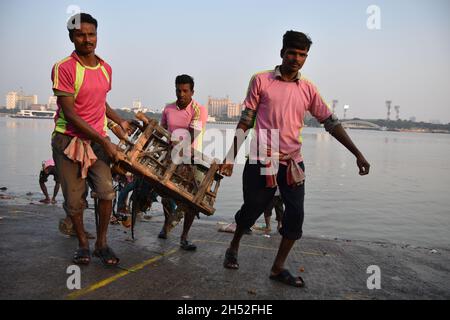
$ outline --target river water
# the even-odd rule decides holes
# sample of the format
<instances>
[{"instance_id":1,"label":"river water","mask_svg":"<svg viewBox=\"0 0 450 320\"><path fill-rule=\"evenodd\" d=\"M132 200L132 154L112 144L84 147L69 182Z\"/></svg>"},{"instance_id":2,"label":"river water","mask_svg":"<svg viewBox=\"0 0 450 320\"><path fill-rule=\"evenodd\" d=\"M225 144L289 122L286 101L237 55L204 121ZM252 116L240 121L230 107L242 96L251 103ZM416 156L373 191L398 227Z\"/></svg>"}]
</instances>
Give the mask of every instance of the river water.
<instances>
[{"instance_id":1,"label":"river water","mask_svg":"<svg viewBox=\"0 0 450 320\"><path fill-rule=\"evenodd\" d=\"M309 236L358 240L383 241L429 247L450 247L450 135L440 134L388 132L359 130L348 130L349 134L371 164L371 170L368 176L359 176L354 157L321 128L305 128L303 135L303 153L307 173L306 188L304 235ZM50 137L53 127L52 120L16 119L0 116L0 187L8 187L7 194L34 200L41 198L38 178L41 162L51 157ZM201 216L203 219L233 222L233 216L242 203L242 187L241 180L243 165L236 165L233 176L223 180L216 203L216 213L210 217ZM214 125L208 124L208 128L215 128L232 133L233 125ZM49 191L52 192L53 179L49 178ZM59 194L58 199L61 204L63 197ZM219 152L216 157L222 158Z\"/></svg>"}]
</instances>

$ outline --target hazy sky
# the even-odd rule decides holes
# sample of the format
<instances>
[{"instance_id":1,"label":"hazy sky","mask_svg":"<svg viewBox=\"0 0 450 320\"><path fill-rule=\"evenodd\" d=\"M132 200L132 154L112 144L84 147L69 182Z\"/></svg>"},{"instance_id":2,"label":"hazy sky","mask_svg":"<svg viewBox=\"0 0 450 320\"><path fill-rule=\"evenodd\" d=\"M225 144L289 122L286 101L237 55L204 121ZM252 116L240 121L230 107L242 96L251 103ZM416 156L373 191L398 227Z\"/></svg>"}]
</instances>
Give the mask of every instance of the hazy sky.
<instances>
[{"instance_id":1,"label":"hazy sky","mask_svg":"<svg viewBox=\"0 0 450 320\"><path fill-rule=\"evenodd\" d=\"M436 120L450 123L450 18L450 0L416 1L412 0L366 1L301 1L297 0L271 1L260 0L186 1L63 1L1 0L0 5L0 38L1 48L0 71L0 105L6 105L4 94L22 88L27 93L39 95L39 103L47 103L51 90L50 73L52 65L71 53L73 46L69 40L65 25L70 13L66 12L70 5L76 5L84 12L92 14L99 21L97 53L111 64L113 71L113 88L108 99L113 107L131 106L133 99L139 98L145 106L160 108L175 99L174 82L176 75L184 73L192 75L196 82L196 100L206 105L208 96L223 97L227 95L236 102L244 100L249 79L256 72L269 69L280 63L279 53L283 32L292 29L308 33L314 42L302 73L316 84L327 101L339 99L337 114L342 117L343 104L351 105L347 117L382 118L386 116L385 100L392 100L394 105L401 105L400 118L405 119L414 116L423 121ZM373 16L365 11L371 4L380 7L380 30L372 30L367 27L367 20Z\"/></svg>"}]
</instances>

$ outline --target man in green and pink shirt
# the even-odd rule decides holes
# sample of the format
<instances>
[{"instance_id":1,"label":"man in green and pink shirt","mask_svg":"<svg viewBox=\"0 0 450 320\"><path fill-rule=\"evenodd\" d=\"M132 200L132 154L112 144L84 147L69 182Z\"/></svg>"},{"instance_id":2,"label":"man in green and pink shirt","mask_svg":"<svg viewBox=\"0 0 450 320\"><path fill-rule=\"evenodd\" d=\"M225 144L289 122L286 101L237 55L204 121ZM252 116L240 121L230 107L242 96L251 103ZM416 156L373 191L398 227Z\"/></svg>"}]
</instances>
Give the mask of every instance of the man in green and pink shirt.
<instances>
[{"instance_id":1,"label":"man in green and pink shirt","mask_svg":"<svg viewBox=\"0 0 450 320\"><path fill-rule=\"evenodd\" d=\"M277 255L271 269L270 279L297 287L304 287L303 278L294 276L284 267L285 261L296 240L301 239L304 214L305 181L303 158L301 152L302 143L301 134L304 124L304 118L307 112L311 113L318 121L324 124L326 130L355 155L360 176L368 174L370 165L352 141L322 98L314 85L302 76L299 72L306 60L312 42L309 37L300 32L288 31L283 38L283 46L280 53L282 64L271 70L256 74L250 82L242 114L234 141L220 171L226 175L232 175L233 163L243 139L241 134L246 134L251 127L254 134L250 147L250 155L243 172L243 204L235 216L237 227L230 245L225 254L224 267L234 269L239 267L237 259L240 241L245 231L253 225L273 198L278 186L285 206L280 232L282 238Z\"/></svg>"},{"instance_id":2,"label":"man in green and pink shirt","mask_svg":"<svg viewBox=\"0 0 450 320\"><path fill-rule=\"evenodd\" d=\"M105 61L95 54L97 42L97 21L88 14L82 13L74 16L68 22L69 37L75 48L74 52L70 56L55 64L52 70L53 91L57 98L58 109L55 121L55 127L52 139L53 156L60 180L64 199L63 207L72 222L78 238L79 246L73 257L73 262L80 264L88 264L90 260L90 252L88 239L83 227L83 211L85 206L86 188L86 180L95 193L99 203L99 220L94 255L99 257L105 265L117 265L119 260L108 246L106 237L110 216L112 212L112 201L115 195L112 185L112 180L110 166L110 159L116 160L118 154L116 145L112 144L107 134L107 128L108 118L120 125L125 132L129 129L129 124L117 115L109 106L106 100L107 93L111 90L112 74L112 69Z\"/></svg>"}]
</instances>

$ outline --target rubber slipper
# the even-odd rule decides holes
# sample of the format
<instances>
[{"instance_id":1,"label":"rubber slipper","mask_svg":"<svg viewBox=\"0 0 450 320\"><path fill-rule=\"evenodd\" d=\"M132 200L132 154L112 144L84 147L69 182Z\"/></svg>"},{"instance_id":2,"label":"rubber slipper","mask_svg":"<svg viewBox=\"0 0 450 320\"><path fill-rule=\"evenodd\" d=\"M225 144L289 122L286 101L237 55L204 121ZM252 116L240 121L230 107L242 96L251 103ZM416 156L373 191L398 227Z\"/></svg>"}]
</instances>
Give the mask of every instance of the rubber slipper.
<instances>
[{"instance_id":1,"label":"rubber slipper","mask_svg":"<svg viewBox=\"0 0 450 320\"><path fill-rule=\"evenodd\" d=\"M73 257L72 260L75 264L88 265L90 262L91 257L89 248L78 248L75 252Z\"/></svg>"},{"instance_id":2,"label":"rubber slipper","mask_svg":"<svg viewBox=\"0 0 450 320\"><path fill-rule=\"evenodd\" d=\"M238 269L239 267L239 265L237 259L237 253L232 252L230 249L227 249L226 253L225 254L225 258L223 264L224 267L228 269Z\"/></svg>"},{"instance_id":3,"label":"rubber slipper","mask_svg":"<svg viewBox=\"0 0 450 320\"><path fill-rule=\"evenodd\" d=\"M283 269L279 274L275 275L270 275L269 279L274 280L291 286L298 287L304 287L305 283L303 279L299 276L298 277L294 277L287 269Z\"/></svg>"},{"instance_id":4,"label":"rubber slipper","mask_svg":"<svg viewBox=\"0 0 450 320\"><path fill-rule=\"evenodd\" d=\"M97 249L93 252L93 256L100 258L100 259L104 266L114 266L118 265L120 260L115 254L111 248L107 246L108 247L100 248L102 249ZM107 262L110 260L115 260L115 262Z\"/></svg>"}]
</instances>

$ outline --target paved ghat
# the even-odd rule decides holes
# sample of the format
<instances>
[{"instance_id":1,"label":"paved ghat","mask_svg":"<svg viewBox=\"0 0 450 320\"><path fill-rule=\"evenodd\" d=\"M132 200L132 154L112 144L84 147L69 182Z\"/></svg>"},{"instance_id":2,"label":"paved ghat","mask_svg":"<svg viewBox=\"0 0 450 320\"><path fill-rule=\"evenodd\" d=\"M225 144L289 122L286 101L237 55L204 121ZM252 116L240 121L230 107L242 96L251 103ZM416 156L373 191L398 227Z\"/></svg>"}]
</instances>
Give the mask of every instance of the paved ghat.
<instances>
[{"instance_id":1,"label":"paved ghat","mask_svg":"<svg viewBox=\"0 0 450 320\"><path fill-rule=\"evenodd\" d=\"M93 257L90 265L81 267L81 290L69 290L67 286L68 278L67 268L72 265L71 258L78 240L60 234L57 227L58 221L64 214L60 207L0 200L0 299L171 299L180 300L217 299L228 300L241 299L248 300L363 299L450 299L450 248L438 248L434 250L403 245L344 240L331 240L305 237L296 244L288 259L287 268L305 278L306 288L293 288L270 280L268 274L280 240L279 234L273 233L268 237L257 231L243 238L239 255L240 270L227 270L222 267L224 253L233 234L218 232L216 224L203 219L195 221L189 236L198 246L197 252L185 252L178 247L181 224L175 228L166 241L156 238L163 222L163 216L155 216L151 220L138 222L136 229L136 241L131 241L131 231L120 226L110 226L109 233L110 245L121 259L120 268L105 268L97 258ZM93 211L88 209L85 214L86 229L92 233L95 229ZM91 250L95 244L91 239Z\"/></svg>"}]
</instances>

